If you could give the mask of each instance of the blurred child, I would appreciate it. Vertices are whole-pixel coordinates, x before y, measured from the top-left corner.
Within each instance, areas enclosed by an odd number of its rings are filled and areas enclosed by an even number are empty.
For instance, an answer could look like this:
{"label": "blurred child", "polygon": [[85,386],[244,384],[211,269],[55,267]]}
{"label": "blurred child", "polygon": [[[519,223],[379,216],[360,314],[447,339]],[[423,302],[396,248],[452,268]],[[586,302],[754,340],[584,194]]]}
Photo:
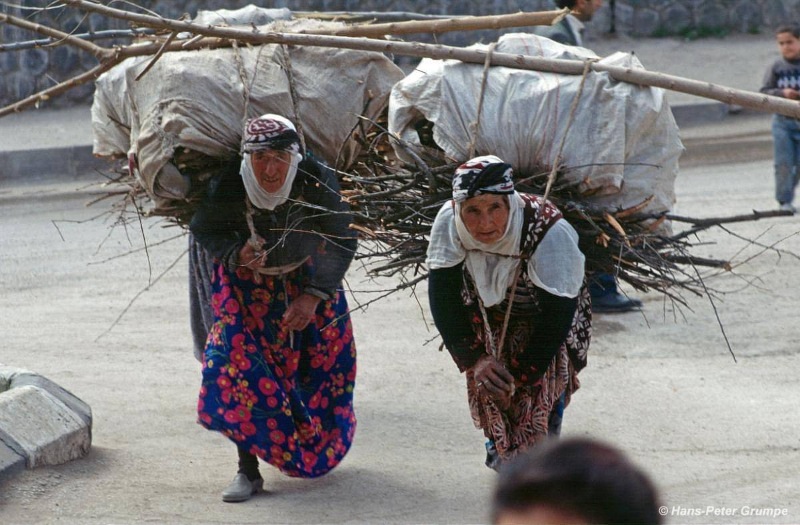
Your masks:
{"label": "blurred child", "polygon": [[517,457],[501,471],[492,500],[491,523],[495,525],[525,524],[530,525],[555,524],[572,525],[613,524],[660,525],[663,521],[661,514],[666,507],[661,506],[657,489],[648,474],[629,460],[626,454],[610,444],[589,438],[569,438],[562,440],[554,440]]}
{"label": "blurred child", "polygon": [[[800,120],[782,115],[774,114],[772,128],[774,147],[775,179],[775,195],[781,210],[795,212],[793,204],[795,189],[798,183],[798,165],[800,165]],[[793,100],[800,100],[800,26],[792,24],[778,27],[775,33],[781,57],[775,61],[766,73],[760,92]]]}

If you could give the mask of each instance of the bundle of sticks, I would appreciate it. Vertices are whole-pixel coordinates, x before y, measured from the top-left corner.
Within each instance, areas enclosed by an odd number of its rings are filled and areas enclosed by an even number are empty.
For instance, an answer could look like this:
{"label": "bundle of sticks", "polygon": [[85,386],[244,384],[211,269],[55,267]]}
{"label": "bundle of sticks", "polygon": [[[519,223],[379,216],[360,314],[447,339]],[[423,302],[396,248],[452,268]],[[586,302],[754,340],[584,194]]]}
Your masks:
{"label": "bundle of sticks", "polygon": [[[554,174],[551,166],[543,166],[531,173],[514,172],[517,191],[548,196],[578,233],[580,247],[586,257],[587,272],[611,273],[637,290],[658,292],[682,304],[687,304],[682,292],[703,296],[709,293],[704,281],[710,272],[731,271],[731,261],[693,255],[693,248],[701,243],[698,233],[724,224],[757,220],[787,214],[779,211],[767,211],[722,218],[694,218],[665,213],[655,214],[643,212],[650,200],[625,209],[610,210],[592,205],[573,183],[563,182],[557,169],[552,186],[548,189],[548,181]],[[410,145],[401,145],[417,159],[414,164],[400,162],[394,152],[398,139],[385,131],[385,112],[382,118],[354,131],[362,147],[362,154],[348,171],[338,170],[342,196],[351,208],[353,219],[351,227],[359,233],[360,241],[356,258],[371,277],[393,277],[395,291],[411,287],[427,278],[425,261],[431,227],[438,211],[452,196],[452,176],[458,164],[441,156],[413,152]],[[216,159],[193,152],[179,150],[174,163],[197,182],[189,198],[153,212],[150,199],[144,188],[120,164],[103,198],[118,198],[108,209],[117,216],[116,223],[137,220],[140,215],[160,215],[169,225],[187,228],[199,201],[205,196],[207,176],[233,162],[238,164],[238,159]],[[665,221],[687,226],[674,233],[661,226]]]}
{"label": "bundle of sticks", "polygon": [[[390,142],[399,140],[383,132],[380,125],[376,125],[371,134],[365,137],[365,152],[351,173],[341,173],[342,195],[350,205],[354,216],[353,226],[362,238],[357,260],[361,260],[371,275],[400,277],[401,287],[412,285],[426,278],[425,260],[431,226],[439,209],[452,197],[451,180],[458,163],[443,160],[431,161],[430,156],[414,155],[417,161],[414,165],[400,163],[393,155]],[[555,171],[555,181],[548,191],[547,186],[553,171],[551,166],[542,166],[533,173],[514,172],[515,186],[521,192],[545,195],[557,206],[579,235],[581,248],[587,259],[587,271],[612,273],[638,290],[656,290],[680,300],[680,289],[703,295],[704,290],[697,268],[729,269],[729,261],[695,257],[690,254],[692,246],[686,231],[675,235],[662,233],[669,230],[660,227],[664,221],[680,221],[699,224],[690,233],[695,233],[719,223],[714,220],[703,222],[695,219],[642,213],[649,199],[629,208],[611,211],[591,205],[575,184],[562,182],[559,170]]]}
{"label": "bundle of sticks", "polygon": [[[93,54],[99,62],[95,69],[0,109],[0,116],[36,105],[79,84],[91,81],[128,57],[149,55],[153,64],[166,52],[240,45],[261,45],[271,43],[351,49],[423,57],[578,75],[591,71],[604,71],[617,80],[659,87],[797,117],[800,110],[788,101],[663,74],[574,61],[495,53],[444,46],[386,40],[383,35],[420,31],[418,24],[406,29],[402,24],[371,25],[333,34],[264,33],[256,28],[213,27],[118,10],[90,0],[64,0],[58,3],[102,16],[117,18],[160,34],[148,45],[102,48],[85,39],[10,16],[0,14],[0,21],[55,39],[46,45],[73,45]],[[665,213],[655,216],[642,213],[647,201],[625,209],[612,210],[593,208],[579,192],[557,176],[549,179],[553,166],[542,166],[540,171],[516,174],[518,190],[548,195],[578,232],[589,270],[611,273],[639,290],[655,290],[683,303],[681,291],[707,295],[699,267],[727,271],[730,262],[692,256],[694,234],[723,223],[748,221],[781,214],[777,212],[760,212],[736,217],[697,219],[675,216]],[[358,163],[339,176],[344,197],[350,203],[354,216],[353,226],[362,237],[358,257],[372,275],[401,277],[397,289],[415,285],[426,277],[425,256],[430,229],[436,213],[450,195],[450,180],[456,164],[420,158],[415,164],[402,164],[392,154],[391,138],[377,122],[359,131],[364,151]],[[216,159],[178,150],[174,162],[182,172],[199,179],[189,197],[170,208],[156,210],[171,224],[185,226],[204,191],[203,177],[231,159]],[[102,198],[122,196],[110,209],[124,220],[147,209],[149,196],[133,177],[123,174],[115,177],[113,186]],[[541,19],[530,16],[509,15],[517,25],[549,24],[565,14],[561,11],[546,13]],[[474,19],[435,22],[437,32],[458,29],[474,29]],[[687,229],[675,234],[666,234],[657,226],[664,221],[688,223]],[[188,33],[186,41],[177,37]]]}

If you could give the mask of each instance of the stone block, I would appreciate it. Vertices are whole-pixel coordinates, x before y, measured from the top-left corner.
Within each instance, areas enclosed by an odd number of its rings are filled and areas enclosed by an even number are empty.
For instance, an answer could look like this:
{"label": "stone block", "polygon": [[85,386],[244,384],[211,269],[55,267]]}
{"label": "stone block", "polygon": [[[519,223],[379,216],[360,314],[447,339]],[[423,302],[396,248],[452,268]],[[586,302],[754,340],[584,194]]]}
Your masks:
{"label": "stone block", "polygon": [[4,482],[14,475],[25,469],[26,463],[26,458],[22,452],[9,444],[6,443],[6,440],[12,441],[0,433],[0,483]]}
{"label": "stone block", "polygon": [[662,28],[668,28],[669,34],[677,34],[691,26],[692,22],[692,16],[689,10],[681,5],[674,5],[665,9],[661,23]]}
{"label": "stone block", "polygon": [[[9,388],[16,388],[24,386],[33,386],[41,388],[53,395],[62,402],[84,421],[84,422],[91,430],[92,420],[92,413],[89,405],[67,390],[47,378],[26,370],[18,369],[19,371],[10,375],[10,383]],[[3,374],[2,369],[0,371],[0,378]]]}
{"label": "stone block", "polygon": [[4,391],[0,397],[0,428],[23,449],[27,459],[27,468],[34,468],[41,465],[52,465],[59,464],[87,455],[91,445],[91,437],[90,426],[59,399],[40,387],[27,385]]}
{"label": "stone block", "polygon": [[655,33],[660,27],[662,23],[658,13],[651,9],[643,9],[635,11],[633,19],[633,31],[635,35],[649,35]]}

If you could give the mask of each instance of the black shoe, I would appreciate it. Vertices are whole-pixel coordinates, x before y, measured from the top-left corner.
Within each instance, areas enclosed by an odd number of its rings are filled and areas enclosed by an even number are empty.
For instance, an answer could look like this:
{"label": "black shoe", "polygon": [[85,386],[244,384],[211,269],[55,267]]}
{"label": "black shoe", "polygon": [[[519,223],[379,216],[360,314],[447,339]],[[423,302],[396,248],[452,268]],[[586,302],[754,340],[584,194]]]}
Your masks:
{"label": "black shoe", "polygon": [[592,297],[592,311],[596,313],[620,313],[640,309],[643,305],[642,301],[637,299],[628,297],[618,292],[614,293],[610,293],[597,297]]}

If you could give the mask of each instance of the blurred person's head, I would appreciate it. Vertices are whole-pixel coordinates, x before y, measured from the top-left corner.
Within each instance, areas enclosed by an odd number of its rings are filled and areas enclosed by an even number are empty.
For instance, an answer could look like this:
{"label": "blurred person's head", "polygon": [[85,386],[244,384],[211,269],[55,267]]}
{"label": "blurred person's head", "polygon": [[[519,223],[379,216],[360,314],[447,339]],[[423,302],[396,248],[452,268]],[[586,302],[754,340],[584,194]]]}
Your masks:
{"label": "blurred person's head", "polygon": [[593,18],[594,13],[602,6],[602,0],[557,0],[556,5],[561,8],[568,8],[575,17],[584,22],[589,21]]}
{"label": "blurred person's head", "polygon": [[795,60],[800,59],[800,27],[796,24],[786,24],[778,27],[775,32],[776,39],[782,56],[787,60]]}
{"label": "blurred person's head", "polygon": [[553,440],[517,457],[501,470],[494,495],[491,518],[494,525],[526,524],[635,524],[644,525],[661,523],[657,492],[649,477],[616,448],[598,441],[586,438],[571,438],[562,440]]}

